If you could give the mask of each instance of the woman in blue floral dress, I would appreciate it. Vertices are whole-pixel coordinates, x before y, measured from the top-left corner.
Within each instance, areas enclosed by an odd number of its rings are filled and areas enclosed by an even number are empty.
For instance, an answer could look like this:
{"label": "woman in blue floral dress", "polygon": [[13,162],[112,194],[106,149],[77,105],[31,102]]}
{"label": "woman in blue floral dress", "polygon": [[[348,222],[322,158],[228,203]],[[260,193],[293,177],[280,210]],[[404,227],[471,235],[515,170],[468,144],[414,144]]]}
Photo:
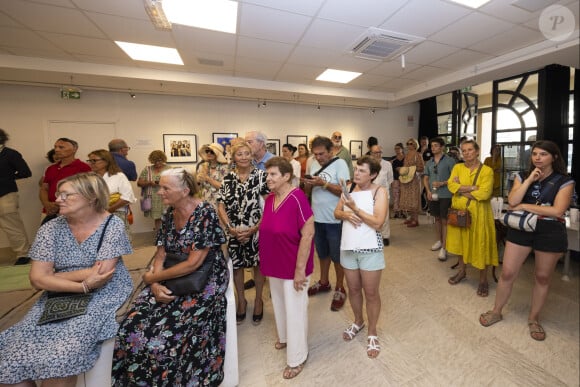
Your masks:
{"label": "woman in blue floral dress", "polygon": [[[223,365],[225,353],[226,321],[226,300],[225,295],[229,278],[226,261],[220,247],[225,241],[225,236],[219,225],[217,214],[212,206],[198,198],[198,185],[193,176],[181,168],[164,171],[161,176],[159,193],[165,204],[170,206],[163,216],[156,243],[158,247],[151,270],[143,275],[144,282],[149,285],[140,293],[121,325],[116,338],[113,362],[113,386],[172,386],[218,386],[224,378]],[[202,293],[180,296],[174,296],[162,281],[192,273],[210,255],[215,257],[210,278]],[[162,268],[166,253],[189,253],[187,260],[169,268]]]}
{"label": "woman in blue floral dress", "polygon": [[232,261],[234,272],[234,283],[237,295],[237,307],[236,318],[239,325],[245,319],[247,302],[244,293],[244,268],[253,268],[256,292],[253,314],[253,322],[256,326],[261,322],[263,315],[263,302],[262,298],[264,278],[259,269],[258,240],[258,231],[263,212],[260,197],[269,193],[266,183],[266,173],[254,167],[252,163],[253,158],[250,146],[247,142],[243,141],[232,146],[232,152],[235,168],[225,176],[218,197],[218,212],[221,220],[229,232],[228,247],[228,252]]}
{"label": "woman in blue floral dress", "polygon": [[29,254],[32,259],[30,281],[35,288],[54,292],[91,293],[92,297],[88,305],[86,314],[58,321],[37,325],[48,299],[45,291],[22,320],[0,334],[0,384],[17,384],[24,386],[36,386],[34,380],[42,380],[44,385],[75,386],[78,375],[91,369],[99,358],[101,345],[104,341],[115,337],[118,325],[115,319],[116,312],[131,294],[133,287],[131,278],[121,259],[121,255],[133,253],[120,219],[107,213],[109,194],[107,185],[101,177],[93,173],[81,173],[65,179],[59,182],[56,195],[60,216],[44,224],[39,230]]}

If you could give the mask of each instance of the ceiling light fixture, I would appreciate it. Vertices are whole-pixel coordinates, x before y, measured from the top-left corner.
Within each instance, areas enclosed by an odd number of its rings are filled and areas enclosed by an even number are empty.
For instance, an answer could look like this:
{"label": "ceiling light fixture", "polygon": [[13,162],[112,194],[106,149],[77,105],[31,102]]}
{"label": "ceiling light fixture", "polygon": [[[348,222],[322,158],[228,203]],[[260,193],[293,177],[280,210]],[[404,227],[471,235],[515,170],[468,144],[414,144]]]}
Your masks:
{"label": "ceiling light fixture", "polygon": [[177,50],[173,48],[164,47],[140,44],[127,42],[115,41],[116,44],[130,57],[134,60],[181,65],[185,65],[184,64]]}
{"label": "ceiling light fixture", "polygon": [[455,3],[460,4],[471,8],[476,9],[489,2],[491,0],[447,0]]}
{"label": "ceiling light fixture", "polygon": [[162,0],[163,11],[170,23],[235,34],[237,30],[238,8],[238,2],[230,0]]}
{"label": "ceiling light fixture", "polygon": [[143,0],[145,9],[151,21],[156,29],[164,31],[169,31],[173,28],[166,16],[163,9],[161,0]]}
{"label": "ceiling light fixture", "polygon": [[323,81],[339,83],[343,83],[344,84],[348,83],[362,74],[363,73],[339,70],[333,69],[327,69],[321,74],[315,80]]}

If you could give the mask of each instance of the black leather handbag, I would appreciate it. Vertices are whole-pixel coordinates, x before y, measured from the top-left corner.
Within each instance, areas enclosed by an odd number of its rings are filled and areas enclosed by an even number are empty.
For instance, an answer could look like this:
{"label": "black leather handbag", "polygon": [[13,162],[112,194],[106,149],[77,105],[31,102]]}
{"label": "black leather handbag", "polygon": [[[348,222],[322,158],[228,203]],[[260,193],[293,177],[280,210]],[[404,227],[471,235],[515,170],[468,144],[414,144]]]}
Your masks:
{"label": "black leather handbag", "polygon": [[[163,283],[168,289],[172,291],[173,295],[180,296],[203,292],[209,280],[209,278],[212,272],[212,268],[216,254],[215,252],[210,250],[201,266],[193,272],[180,277],[175,278],[164,281]],[[164,264],[164,268],[169,268],[188,259],[189,253],[166,253]]]}

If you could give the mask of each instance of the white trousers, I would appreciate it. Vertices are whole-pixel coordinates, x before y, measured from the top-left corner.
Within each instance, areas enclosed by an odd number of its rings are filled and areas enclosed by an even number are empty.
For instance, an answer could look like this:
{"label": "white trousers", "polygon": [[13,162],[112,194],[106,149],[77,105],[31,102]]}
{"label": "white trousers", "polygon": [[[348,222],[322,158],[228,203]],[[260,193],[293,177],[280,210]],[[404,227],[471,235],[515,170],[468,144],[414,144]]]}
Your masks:
{"label": "white trousers", "polygon": [[231,259],[228,258],[228,269],[230,274],[230,278],[227,291],[226,290],[227,310],[226,314],[227,318],[226,345],[224,364],[224,379],[220,385],[220,387],[233,387],[239,384],[238,346],[237,335],[236,312],[236,308],[234,292],[233,277],[233,267]]}
{"label": "white trousers", "polygon": [[294,289],[294,281],[269,277],[269,282],[274,313],[279,341],[287,344],[287,365],[291,367],[295,367],[303,363],[308,358],[308,294],[307,290],[310,282],[310,277],[307,278],[307,283],[303,290],[299,292]]}

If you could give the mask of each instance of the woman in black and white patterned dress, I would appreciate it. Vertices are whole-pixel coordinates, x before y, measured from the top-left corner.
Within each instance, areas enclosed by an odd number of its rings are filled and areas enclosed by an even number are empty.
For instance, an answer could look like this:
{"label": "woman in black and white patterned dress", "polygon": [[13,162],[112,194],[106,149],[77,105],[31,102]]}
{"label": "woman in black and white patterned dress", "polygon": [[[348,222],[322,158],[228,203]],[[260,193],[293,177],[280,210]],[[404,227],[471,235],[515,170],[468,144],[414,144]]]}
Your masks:
{"label": "woman in black and white patterned dress", "polygon": [[237,309],[236,314],[237,322],[240,323],[245,319],[247,302],[244,295],[244,268],[253,268],[254,278],[256,289],[256,295],[253,313],[253,321],[256,325],[260,323],[263,316],[263,306],[262,295],[264,279],[259,269],[258,242],[257,234],[262,215],[261,197],[269,192],[266,183],[266,173],[254,167],[252,163],[252,153],[249,145],[245,142],[240,142],[232,147],[232,154],[235,168],[225,176],[218,197],[218,213],[220,218],[229,234],[228,243],[228,251],[233,263],[234,275],[234,280],[237,296]]}

